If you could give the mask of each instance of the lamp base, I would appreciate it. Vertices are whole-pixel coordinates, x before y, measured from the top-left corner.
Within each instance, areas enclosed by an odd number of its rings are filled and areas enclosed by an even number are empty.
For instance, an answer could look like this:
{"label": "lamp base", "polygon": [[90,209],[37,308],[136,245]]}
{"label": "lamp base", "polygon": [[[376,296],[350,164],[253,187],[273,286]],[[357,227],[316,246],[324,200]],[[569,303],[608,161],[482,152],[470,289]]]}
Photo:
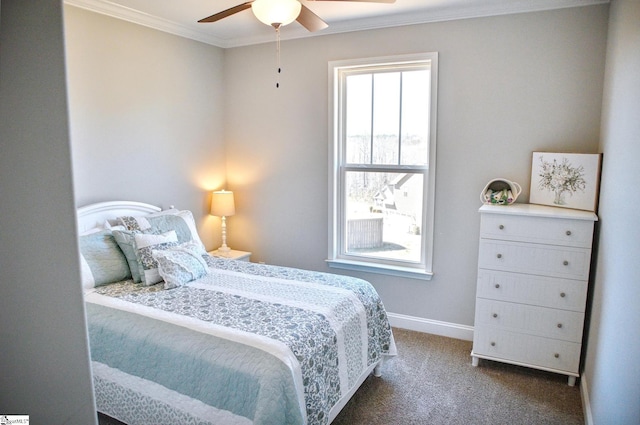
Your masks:
{"label": "lamp base", "polygon": [[218,252],[225,256],[232,250],[227,246],[226,241],[226,217],[222,215],[222,221],[221,225],[222,231],[222,245],[218,248]]}

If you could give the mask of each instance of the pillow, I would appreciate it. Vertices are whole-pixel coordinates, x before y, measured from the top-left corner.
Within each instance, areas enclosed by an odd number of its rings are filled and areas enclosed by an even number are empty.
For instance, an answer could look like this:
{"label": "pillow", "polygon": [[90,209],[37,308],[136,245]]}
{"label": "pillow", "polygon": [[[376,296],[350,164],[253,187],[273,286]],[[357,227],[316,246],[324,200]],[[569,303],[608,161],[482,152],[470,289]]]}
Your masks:
{"label": "pillow", "polygon": [[173,208],[158,212],[145,215],[137,216],[121,216],[117,218],[117,222],[125,227],[126,230],[139,231],[146,231],[150,229],[151,225],[148,220],[148,218],[158,217],[165,215],[174,215],[180,212],[174,208]]}
{"label": "pillow", "polygon": [[82,236],[90,234],[99,232],[105,230],[123,230],[126,228],[122,225],[120,225],[112,224],[109,220],[105,220],[102,225],[98,224],[94,227],[90,228],[89,229],[80,231],[80,236]]}
{"label": "pillow", "polygon": [[176,216],[183,220],[187,226],[190,232],[191,240],[195,242],[204,250],[206,249],[200,238],[197,229],[193,215],[191,211],[187,210],[182,210],[177,213]]}
{"label": "pillow", "polygon": [[90,235],[91,234],[100,232],[106,229],[102,227],[94,227],[80,232],[80,236]]}
{"label": "pillow", "polygon": [[126,230],[125,226],[121,224],[117,224],[117,223],[112,224],[111,221],[107,220],[104,223],[104,229],[110,229],[111,231],[118,230]]}
{"label": "pillow", "polygon": [[131,278],[131,275],[127,261],[123,253],[116,242],[110,230],[104,230],[80,236],[79,241],[79,245],[81,257],[81,270],[83,286],[86,289]]}
{"label": "pillow", "polygon": [[139,231],[146,233],[165,233],[174,230],[178,238],[178,243],[183,243],[191,241],[196,241],[204,250],[204,245],[200,239],[196,227],[196,223],[191,212],[187,210],[180,211],[173,209],[143,216],[124,216],[117,218],[128,230]]}
{"label": "pillow", "polygon": [[191,241],[180,245],[163,250],[152,250],[152,254],[157,262],[159,274],[164,280],[164,289],[172,289],[185,284],[208,274],[209,270],[208,266],[203,257],[207,253],[196,242]]}
{"label": "pillow", "polygon": [[95,280],[92,273],[90,268],[83,254],[80,255],[81,269],[81,277],[82,285],[83,289],[87,290],[95,287]]}
{"label": "pillow", "polygon": [[134,237],[134,232],[126,230],[113,230],[112,232],[113,236],[119,247],[125,256],[129,267],[132,278],[136,283],[141,283],[141,272],[140,265],[137,258]]}
{"label": "pillow", "polygon": [[136,251],[137,261],[141,268],[141,283],[147,286],[163,281],[159,273],[157,263],[152,254],[152,250],[161,250],[177,245],[177,236],[174,230],[161,234],[133,233]]}

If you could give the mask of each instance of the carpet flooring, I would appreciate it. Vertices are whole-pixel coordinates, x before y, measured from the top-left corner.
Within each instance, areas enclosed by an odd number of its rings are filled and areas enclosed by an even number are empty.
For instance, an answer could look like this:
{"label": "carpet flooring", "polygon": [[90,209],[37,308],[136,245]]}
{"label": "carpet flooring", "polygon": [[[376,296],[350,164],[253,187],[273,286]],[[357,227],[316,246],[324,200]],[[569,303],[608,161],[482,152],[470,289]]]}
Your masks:
{"label": "carpet flooring", "polygon": [[[333,425],[498,425],[580,425],[584,422],[579,386],[569,387],[565,376],[485,360],[481,360],[479,367],[472,367],[470,358],[471,342],[399,329],[393,329],[399,355],[388,360],[382,367],[382,377],[377,378],[370,375],[334,421]],[[117,422],[100,414],[99,425],[121,425]]]}

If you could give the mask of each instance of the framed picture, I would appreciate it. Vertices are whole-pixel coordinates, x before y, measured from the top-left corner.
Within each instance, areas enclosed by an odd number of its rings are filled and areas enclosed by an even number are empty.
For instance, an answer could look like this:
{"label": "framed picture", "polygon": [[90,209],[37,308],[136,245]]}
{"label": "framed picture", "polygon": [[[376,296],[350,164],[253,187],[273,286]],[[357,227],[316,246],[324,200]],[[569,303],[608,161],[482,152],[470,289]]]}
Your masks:
{"label": "framed picture", "polygon": [[532,169],[530,193],[530,203],[591,211],[595,212],[597,208],[600,174],[601,154],[579,154],[534,152],[532,159]]}

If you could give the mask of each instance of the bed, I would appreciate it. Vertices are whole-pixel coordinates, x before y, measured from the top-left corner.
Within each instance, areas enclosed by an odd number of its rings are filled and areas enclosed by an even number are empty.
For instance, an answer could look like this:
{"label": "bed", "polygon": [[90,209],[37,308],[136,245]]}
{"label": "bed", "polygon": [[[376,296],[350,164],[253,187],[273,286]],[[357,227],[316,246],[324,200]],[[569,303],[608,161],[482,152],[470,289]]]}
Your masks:
{"label": "bed", "polygon": [[190,211],[162,210],[155,206],[138,202],[113,201],[89,205],[78,209],[79,244],[97,411],[130,425],[149,424],[298,424],[321,425],[330,424],[371,372],[380,377],[380,365],[385,358],[396,355],[395,343],[384,306],[375,290],[368,282],[351,277],[212,257],[205,252]]}

